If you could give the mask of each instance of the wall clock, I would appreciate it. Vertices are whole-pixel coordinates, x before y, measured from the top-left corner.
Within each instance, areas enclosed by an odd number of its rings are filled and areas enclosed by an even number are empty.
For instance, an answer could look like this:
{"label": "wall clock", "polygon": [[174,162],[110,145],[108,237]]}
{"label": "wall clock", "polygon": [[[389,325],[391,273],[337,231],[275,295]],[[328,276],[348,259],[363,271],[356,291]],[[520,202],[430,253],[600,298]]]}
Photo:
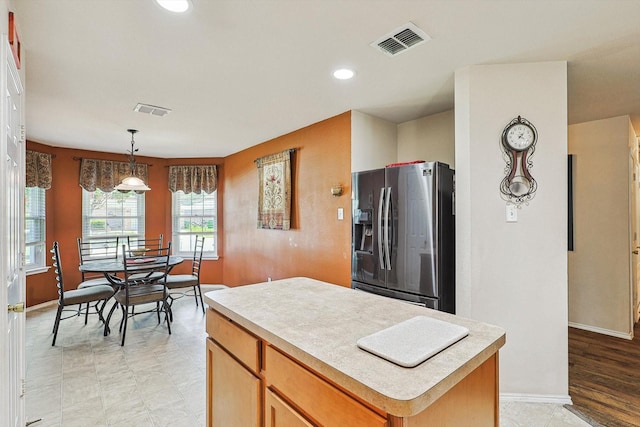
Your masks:
{"label": "wall clock", "polygon": [[506,125],[501,136],[501,144],[506,163],[505,172],[505,176],[500,185],[501,196],[506,200],[517,205],[530,201],[534,196],[537,189],[537,184],[530,171],[533,166],[531,158],[535,150],[538,136],[535,126],[531,122],[519,116]]}

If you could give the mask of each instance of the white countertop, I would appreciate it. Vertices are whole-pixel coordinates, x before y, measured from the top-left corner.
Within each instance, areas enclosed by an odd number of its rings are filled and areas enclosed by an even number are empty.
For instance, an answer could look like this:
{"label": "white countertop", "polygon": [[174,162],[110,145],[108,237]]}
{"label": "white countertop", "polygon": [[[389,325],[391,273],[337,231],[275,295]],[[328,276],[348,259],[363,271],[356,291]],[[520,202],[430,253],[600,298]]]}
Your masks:
{"label": "white countertop", "polygon": [[[204,299],[209,306],[241,325],[256,335],[373,405],[393,415],[406,416],[417,414],[436,400],[485,361],[505,344],[505,332],[501,328],[388,298],[307,278],[299,277],[220,290],[206,293]],[[361,338],[416,316],[427,316],[465,327],[470,331],[467,337],[413,368],[401,367],[358,348],[356,342]]]}

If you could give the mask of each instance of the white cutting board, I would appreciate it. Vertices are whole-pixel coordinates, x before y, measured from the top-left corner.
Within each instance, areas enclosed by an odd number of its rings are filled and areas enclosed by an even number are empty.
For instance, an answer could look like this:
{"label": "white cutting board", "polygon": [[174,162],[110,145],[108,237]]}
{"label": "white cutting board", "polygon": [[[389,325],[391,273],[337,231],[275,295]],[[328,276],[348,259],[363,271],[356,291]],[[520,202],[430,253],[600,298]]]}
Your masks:
{"label": "white cutting board", "polygon": [[359,339],[356,344],[362,349],[404,367],[414,367],[441,351],[467,336],[470,332],[467,328],[443,321],[424,316],[417,316],[380,331]]}

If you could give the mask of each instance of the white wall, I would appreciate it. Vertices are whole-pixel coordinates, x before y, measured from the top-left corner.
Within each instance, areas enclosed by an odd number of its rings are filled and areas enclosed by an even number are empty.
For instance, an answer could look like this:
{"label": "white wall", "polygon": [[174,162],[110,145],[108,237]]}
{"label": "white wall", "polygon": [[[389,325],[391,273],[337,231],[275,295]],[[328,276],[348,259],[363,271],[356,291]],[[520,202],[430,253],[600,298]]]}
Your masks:
{"label": "white wall", "polygon": [[569,153],[574,154],[574,250],[569,252],[569,320],[573,326],[621,337],[631,338],[633,333],[630,271],[631,254],[630,241],[632,230],[629,215],[631,207],[629,188],[630,173],[629,168],[630,146],[636,145],[629,116],[623,116],[568,126]]}
{"label": "white wall", "polygon": [[455,169],[455,131],[454,110],[444,112],[424,117],[414,120],[402,123],[397,126],[398,132],[398,161],[401,162],[417,160],[438,161],[449,164],[452,169]]}
{"label": "white wall", "polygon": [[373,169],[382,168],[387,164],[397,162],[397,124],[357,111],[351,111],[351,171],[356,172]]}
{"label": "white wall", "polygon": [[[471,66],[455,71],[455,92],[456,235],[457,310],[459,315],[498,325],[506,329],[507,342],[500,352],[500,391],[503,398],[565,402],[570,402],[568,392],[567,221],[567,88],[566,62]],[[500,135],[505,126],[519,114],[537,126],[539,138],[533,160],[534,166],[531,172],[538,183],[537,194],[530,204],[518,210],[518,222],[508,224],[505,219],[506,202],[500,198],[499,184],[504,175],[505,164],[500,146]]]}

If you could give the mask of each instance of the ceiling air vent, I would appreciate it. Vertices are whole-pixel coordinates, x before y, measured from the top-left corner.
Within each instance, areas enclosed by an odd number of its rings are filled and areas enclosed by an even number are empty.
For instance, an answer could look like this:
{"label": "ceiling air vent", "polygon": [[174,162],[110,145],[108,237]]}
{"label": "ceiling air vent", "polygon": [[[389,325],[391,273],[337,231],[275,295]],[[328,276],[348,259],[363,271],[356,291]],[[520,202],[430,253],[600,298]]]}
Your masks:
{"label": "ceiling air vent", "polygon": [[401,27],[400,27],[369,45],[380,50],[389,56],[394,56],[422,43],[431,39],[431,37],[412,23],[411,22]]}
{"label": "ceiling air vent", "polygon": [[145,104],[138,103],[134,109],[134,111],[138,112],[152,115],[162,117],[170,113],[172,109],[169,109],[162,107]]}

